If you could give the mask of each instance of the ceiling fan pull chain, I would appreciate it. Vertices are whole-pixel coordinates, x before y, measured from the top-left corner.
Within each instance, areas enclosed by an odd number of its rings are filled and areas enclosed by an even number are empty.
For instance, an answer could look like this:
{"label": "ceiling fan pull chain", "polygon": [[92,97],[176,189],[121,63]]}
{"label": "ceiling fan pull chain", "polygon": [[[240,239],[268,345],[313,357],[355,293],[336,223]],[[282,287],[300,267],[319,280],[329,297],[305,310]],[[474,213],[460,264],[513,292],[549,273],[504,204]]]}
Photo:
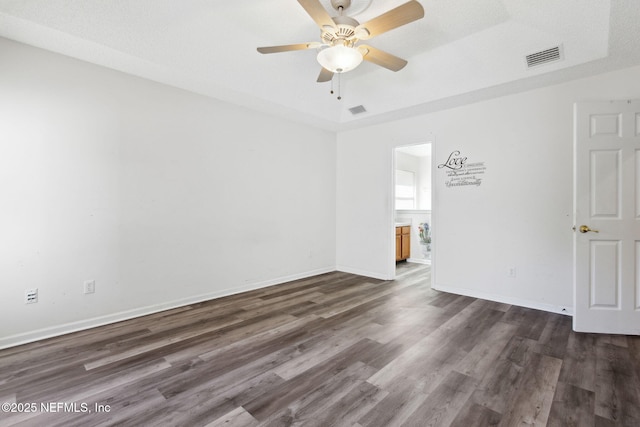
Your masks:
{"label": "ceiling fan pull chain", "polygon": [[333,82],[334,80],[332,75],[331,82],[331,87],[330,94],[334,94]]}
{"label": "ceiling fan pull chain", "polygon": [[341,94],[341,74],[343,73],[338,73],[338,95],[337,99],[340,100],[342,99]]}

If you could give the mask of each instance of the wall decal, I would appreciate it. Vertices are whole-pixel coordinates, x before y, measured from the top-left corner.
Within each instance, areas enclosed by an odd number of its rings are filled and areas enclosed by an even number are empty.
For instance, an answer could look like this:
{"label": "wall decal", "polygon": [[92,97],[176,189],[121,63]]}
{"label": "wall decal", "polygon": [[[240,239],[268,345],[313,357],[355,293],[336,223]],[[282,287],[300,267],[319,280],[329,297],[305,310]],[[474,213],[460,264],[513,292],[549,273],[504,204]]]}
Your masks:
{"label": "wall decal", "polygon": [[443,169],[446,173],[448,178],[445,182],[446,187],[473,186],[480,186],[482,182],[482,176],[485,172],[486,168],[484,162],[478,162],[468,163],[468,159],[466,156],[462,156],[460,150],[455,150],[450,153],[447,160],[443,163],[438,165],[438,169]]}

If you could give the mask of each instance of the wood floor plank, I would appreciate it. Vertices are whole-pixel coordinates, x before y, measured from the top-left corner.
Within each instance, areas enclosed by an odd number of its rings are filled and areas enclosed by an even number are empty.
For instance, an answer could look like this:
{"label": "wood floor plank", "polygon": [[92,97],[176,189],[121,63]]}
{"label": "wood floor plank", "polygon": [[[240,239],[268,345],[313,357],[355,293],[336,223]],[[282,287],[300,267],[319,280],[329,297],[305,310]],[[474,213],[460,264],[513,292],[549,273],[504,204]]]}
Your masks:
{"label": "wood floor plank", "polygon": [[560,359],[534,354],[529,364],[525,368],[520,389],[515,393],[510,406],[503,414],[500,424],[502,426],[527,425],[545,425],[549,416],[562,363]]}
{"label": "wood floor plank", "polygon": [[614,421],[596,415],[595,418],[595,422],[594,426],[597,427],[615,427],[620,425],[622,424],[617,423]]}
{"label": "wood floor plank", "polygon": [[[417,342],[423,338],[423,337],[418,330],[419,326],[416,326],[413,330],[408,328],[403,334],[398,334],[394,339],[383,344],[378,352],[362,355],[361,360],[371,366],[376,368],[376,370],[380,369],[385,366],[412,346]],[[380,342],[375,336],[369,336],[370,339]]]}
{"label": "wood floor plank", "polygon": [[504,351],[501,356],[509,360],[519,366],[526,366],[529,362],[530,359],[534,354],[537,347],[537,342],[533,340],[514,335],[507,344]]}
{"label": "wood floor plank", "polygon": [[596,365],[597,359],[596,348],[597,334],[591,334],[577,333],[569,331],[566,347],[566,352],[563,358],[563,365],[559,381],[590,391],[595,391],[596,383]]}
{"label": "wood floor plank", "polygon": [[[158,388],[166,398],[171,399],[178,396],[182,399],[186,399],[205,390],[216,390],[221,393],[239,382],[243,382],[259,376],[265,372],[271,373],[270,368],[286,362],[295,356],[295,349],[292,345],[283,347],[275,343],[270,344],[247,354],[240,358],[227,358],[215,359],[209,362],[200,360],[190,368],[158,383]],[[295,339],[301,332],[293,331],[286,338]]]}
{"label": "wood floor plank", "polygon": [[[19,392],[18,397],[21,401],[38,402],[67,402],[80,401],[107,390],[115,390],[124,385],[138,382],[146,377],[171,368],[170,364],[163,359],[147,359],[141,358],[135,363],[105,372],[90,372],[83,375],[79,369],[73,371],[67,370],[67,375],[36,383],[37,387],[25,388]],[[59,386],[64,383],[64,387]]]}
{"label": "wood floor plank", "polygon": [[294,378],[284,383],[277,390],[273,390],[270,394],[261,396],[243,406],[258,420],[263,420],[279,410],[280,407],[288,406],[292,402],[299,399],[300,395],[307,393],[315,389],[318,383],[322,383],[350,365],[357,362],[360,354],[375,350],[381,345],[370,340],[365,339],[357,342],[348,348],[320,364],[316,365],[303,375]]}
{"label": "wood floor plank", "polygon": [[242,407],[238,407],[229,413],[218,419],[206,425],[206,427],[227,427],[231,426],[238,427],[253,427],[259,425],[258,421],[254,418],[247,412]]}
{"label": "wood floor plank", "polygon": [[318,418],[304,425],[319,427],[343,425],[355,425],[356,421],[369,411],[387,396],[388,392],[382,390],[365,381],[361,381],[354,387],[341,399],[332,404],[323,415],[321,420]]}
{"label": "wood floor plank", "polygon": [[307,345],[299,355],[273,369],[273,372],[286,380],[288,380],[302,374],[317,365],[326,361],[350,347],[353,343],[353,336],[368,337],[370,331],[383,327],[381,325],[371,324],[367,324],[359,327],[341,332],[332,336],[328,334],[321,340],[317,341],[311,345]]}
{"label": "wood floor plank", "polygon": [[359,425],[365,427],[376,427],[397,426],[401,425],[423,404],[427,397],[422,391],[422,386],[412,379],[406,378],[399,378],[399,380],[386,390],[389,394],[377,404],[367,413],[358,420]]}
{"label": "wood floor plank", "polygon": [[595,413],[603,418],[629,425],[640,425],[640,389],[633,364],[626,348],[611,344],[607,337],[598,337],[596,348],[597,356],[595,402]]}
{"label": "wood floor plank", "polygon": [[467,403],[457,415],[450,425],[452,427],[487,427],[499,425],[502,415],[486,407],[473,403],[469,399]]}
{"label": "wood floor plank", "polygon": [[470,304],[474,302],[477,299],[461,295],[457,298],[451,303],[443,307],[444,311],[450,313],[458,313]]}
{"label": "wood floor plank", "polygon": [[402,425],[407,426],[423,425],[440,426],[446,426],[450,425],[464,406],[477,385],[477,380],[452,370],[447,376],[427,397],[425,401]]}
{"label": "wood floor plank", "polygon": [[305,425],[316,420],[320,420],[325,421],[324,413],[326,414],[329,408],[351,391],[353,387],[362,382],[366,378],[372,374],[375,369],[361,362],[355,362],[325,381],[310,392],[302,395],[284,408],[271,415],[260,425],[267,426],[300,425]]}
{"label": "wood floor plank", "polygon": [[459,372],[478,379],[482,379],[486,373],[495,362],[517,330],[517,326],[501,322],[496,322],[487,332],[487,338],[481,341],[475,346],[471,350],[454,368]]}
{"label": "wood floor plank", "polygon": [[640,336],[633,336],[635,337],[627,336],[628,342],[629,356],[636,374],[635,378],[640,380]]}
{"label": "wood floor plank", "polygon": [[229,334],[218,340],[214,349],[208,349],[204,352],[191,352],[191,357],[197,357],[205,361],[217,359],[221,357],[230,358],[236,358],[245,355],[249,352],[255,351],[275,340],[290,339],[294,336],[298,336],[305,335],[305,330],[308,330],[313,323],[322,324],[322,320],[314,316],[308,316],[301,319],[296,318],[283,324],[277,324],[271,323],[269,329],[263,330],[253,329],[254,333],[247,336],[237,334],[233,340]]}
{"label": "wood floor plank", "polygon": [[85,369],[90,370],[142,354],[152,352],[161,348],[170,346],[174,344],[213,332],[233,324],[240,323],[240,319],[232,318],[226,322],[213,325],[205,328],[189,331],[185,331],[177,335],[171,335],[142,346],[135,346],[128,350],[124,351],[118,351],[110,355],[84,364]]}
{"label": "wood floor plank", "polygon": [[441,325],[445,320],[450,318],[451,316],[443,312],[443,310],[435,308],[417,308],[395,307],[394,314],[394,318],[390,319],[386,314],[377,315],[371,318],[370,322],[379,324],[385,326],[376,332],[368,337],[384,344],[386,344],[402,335],[410,332],[414,332],[424,336],[429,334],[424,332],[424,325],[428,323],[432,323],[436,325]]}
{"label": "wood floor plank", "polygon": [[166,403],[148,412],[139,412],[127,419],[127,423],[131,425],[174,425],[178,426],[187,425],[204,425],[216,420],[240,406],[245,402],[256,398],[281,385],[284,381],[272,373],[265,370],[263,366],[255,366],[251,373],[246,373],[240,377],[238,372],[231,372],[225,375],[225,379],[198,382],[198,385],[179,394],[169,396],[165,393],[161,393],[166,399]]}
{"label": "wood floor plank", "polygon": [[[475,322],[474,318],[478,314],[473,302],[458,313],[454,315],[423,339],[417,342],[398,357],[384,367],[368,380],[379,387],[386,388],[395,381],[396,376],[415,378],[416,374],[422,377],[428,376],[434,379],[434,372],[424,366],[424,362],[431,359],[436,361],[432,364],[438,372],[444,372],[446,369],[438,369],[437,360],[447,359],[447,363],[453,363],[449,356],[455,354],[461,358],[465,355],[463,350],[458,348],[464,336],[468,336],[469,332],[467,327]],[[451,343],[454,338],[458,342],[455,344]],[[441,347],[447,347],[444,351]],[[437,385],[432,383],[433,387]]]}
{"label": "wood floor plank", "polygon": [[[144,390],[129,388],[127,391],[124,387],[117,396],[106,397],[109,393],[100,393],[87,399],[88,408],[93,411],[91,418],[92,424],[96,426],[112,426],[118,424],[140,412],[152,411],[156,408],[162,406],[167,402],[157,389],[150,389]],[[55,422],[49,418],[46,423],[41,424],[50,427],[66,427],[75,426],[82,427],[86,424],[86,420],[78,419],[75,413],[65,413],[63,412],[56,415]],[[97,410],[99,404],[106,408],[108,404],[108,411]],[[34,421],[38,422],[38,417]]]}
{"label": "wood floor plank", "polygon": [[209,339],[187,342],[164,349],[162,353],[164,358],[169,362],[173,364],[191,360],[196,357],[205,359],[204,355],[210,355],[215,354],[223,350],[228,352],[233,348],[237,348],[239,342],[245,344],[249,341],[256,340],[264,333],[272,334],[271,338],[276,331],[282,332],[280,324],[284,326],[289,326],[295,322],[284,321],[280,323],[274,322],[263,328],[252,328],[254,327],[241,328],[218,335],[208,337]]}
{"label": "wood floor plank", "polygon": [[558,314],[549,314],[547,322],[537,342],[536,351],[543,354],[560,359],[563,359],[566,352],[568,337],[571,331],[571,319],[570,317]]}
{"label": "wood floor plank", "polygon": [[595,402],[595,393],[569,384],[558,382],[547,425],[550,427],[582,427],[594,424]]}
{"label": "wood floor plank", "polygon": [[517,335],[534,340],[538,340],[543,331],[546,326],[547,321],[547,317],[539,317],[537,310],[523,307],[513,306],[505,313],[504,321],[513,323],[519,325],[519,329]]}
{"label": "wood floor plank", "polygon": [[0,426],[242,426],[332,426],[343,427],[450,426],[537,425],[560,426],[640,426],[640,337],[571,332],[570,317],[435,291],[429,287],[430,266],[399,262],[395,281],[383,281],[337,271],[187,306],[0,351],[0,401],[15,404],[57,402],[110,406],[110,411],[78,413],[72,411],[0,412]]}
{"label": "wood floor plank", "polygon": [[513,397],[514,391],[519,389],[523,380],[523,374],[524,368],[505,358],[500,357],[491,367],[485,375],[471,397],[472,402],[502,414],[509,410]]}

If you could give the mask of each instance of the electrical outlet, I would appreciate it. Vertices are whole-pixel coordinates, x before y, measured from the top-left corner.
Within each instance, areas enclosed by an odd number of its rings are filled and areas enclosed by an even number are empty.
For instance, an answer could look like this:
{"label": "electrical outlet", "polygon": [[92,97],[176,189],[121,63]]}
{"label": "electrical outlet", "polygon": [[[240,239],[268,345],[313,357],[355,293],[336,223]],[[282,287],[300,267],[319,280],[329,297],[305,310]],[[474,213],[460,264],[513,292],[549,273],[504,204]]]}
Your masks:
{"label": "electrical outlet", "polygon": [[25,304],[30,304],[37,303],[38,301],[38,288],[34,289],[25,290]]}
{"label": "electrical outlet", "polygon": [[84,294],[88,294],[95,293],[95,280],[84,281]]}
{"label": "electrical outlet", "polygon": [[507,276],[513,278],[517,277],[516,276],[516,267],[509,267],[507,271]]}

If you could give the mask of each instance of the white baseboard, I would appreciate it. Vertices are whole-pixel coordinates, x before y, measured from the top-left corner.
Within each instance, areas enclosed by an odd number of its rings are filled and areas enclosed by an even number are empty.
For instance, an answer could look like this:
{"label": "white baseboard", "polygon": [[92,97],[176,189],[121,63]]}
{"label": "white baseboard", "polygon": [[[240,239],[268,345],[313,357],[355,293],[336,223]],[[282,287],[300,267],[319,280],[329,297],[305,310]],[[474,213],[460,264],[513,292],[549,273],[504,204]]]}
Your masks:
{"label": "white baseboard", "polygon": [[362,276],[369,277],[381,280],[393,280],[393,277],[375,272],[368,271],[350,267],[340,265],[336,267],[337,272],[338,271]]}
{"label": "white baseboard", "polygon": [[496,294],[452,286],[444,285],[439,285],[433,284],[432,289],[445,292],[472,297],[502,303],[540,310],[555,313],[571,316],[573,315],[573,307],[565,306],[567,307],[549,304]]}
{"label": "white baseboard", "polygon": [[[83,320],[0,338],[0,349],[12,347],[62,335],[152,314],[184,306],[266,287],[306,278],[334,271],[339,271],[382,280],[393,280],[389,277],[375,272],[342,266],[318,269],[306,272],[248,284],[242,287],[223,290],[189,297],[181,299]],[[439,291],[462,295],[556,313],[573,316],[573,307],[564,307],[474,290],[452,286],[433,284],[432,288]]]}
{"label": "white baseboard", "polygon": [[337,271],[333,266],[306,272],[248,284],[239,288],[232,288],[175,300],[153,305],[82,320],[54,326],[28,332],[0,338],[0,349],[12,347],[75,332],[148,315],[184,306],[266,287],[306,278],[330,272]]}

